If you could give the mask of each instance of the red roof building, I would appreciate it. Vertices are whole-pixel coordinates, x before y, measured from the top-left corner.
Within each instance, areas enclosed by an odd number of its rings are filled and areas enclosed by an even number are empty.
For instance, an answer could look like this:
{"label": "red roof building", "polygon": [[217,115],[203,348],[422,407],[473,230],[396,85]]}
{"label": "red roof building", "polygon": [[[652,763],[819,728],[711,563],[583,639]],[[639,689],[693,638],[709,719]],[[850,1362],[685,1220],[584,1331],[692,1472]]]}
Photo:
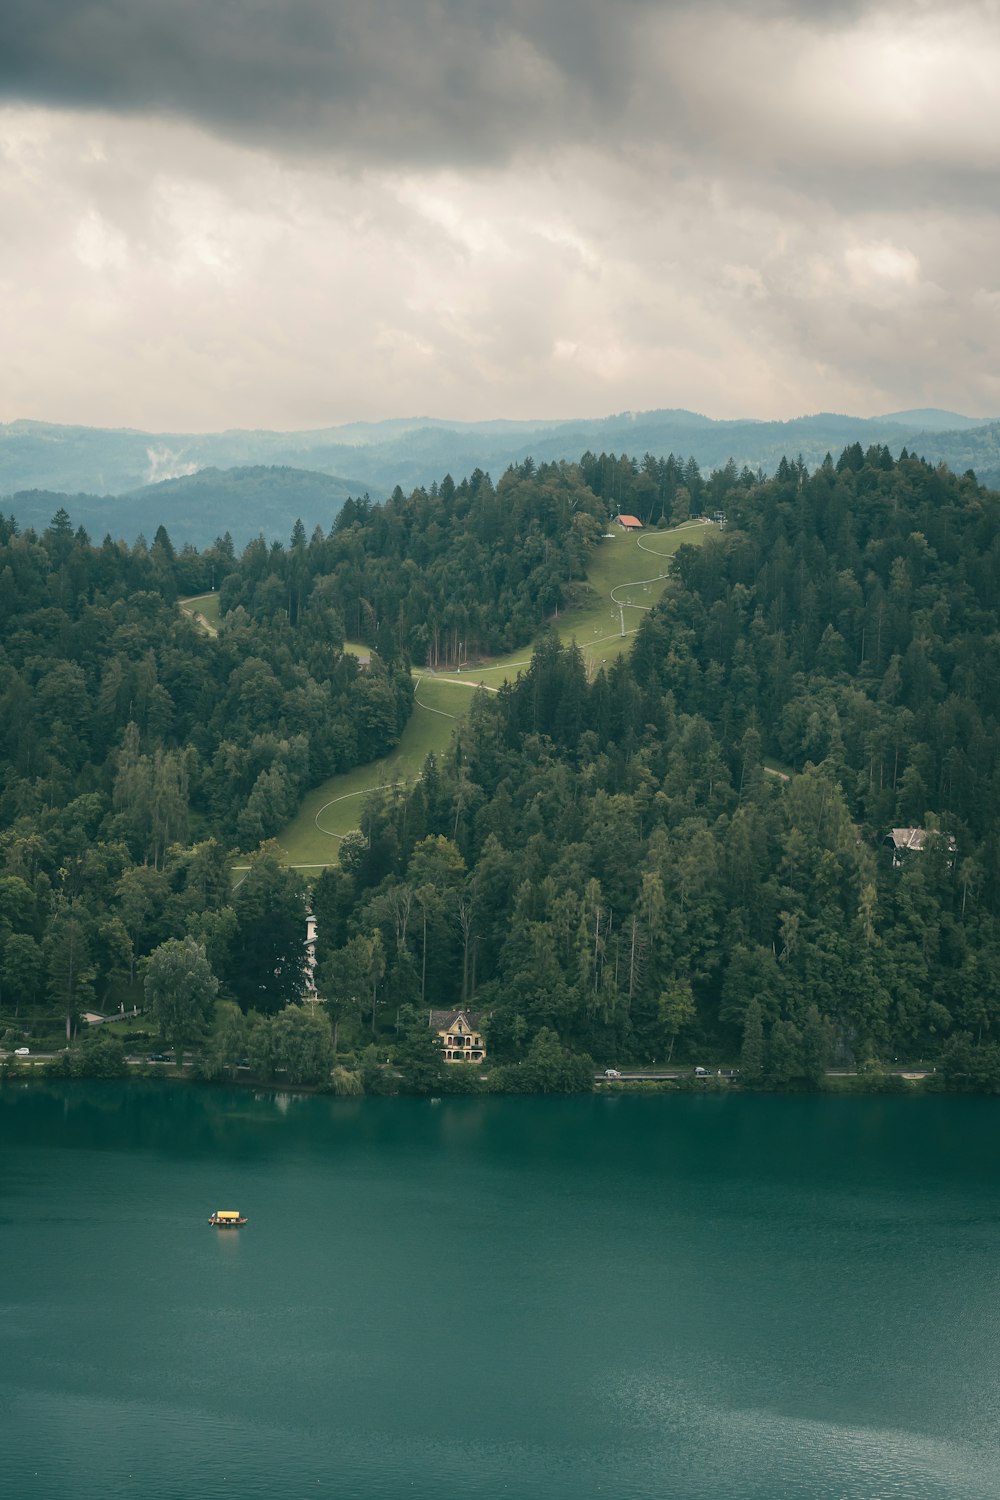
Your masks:
{"label": "red roof building", "polygon": [[637,530],[642,529],[642,523],[635,515],[619,514],[613,518],[615,522],[625,530]]}

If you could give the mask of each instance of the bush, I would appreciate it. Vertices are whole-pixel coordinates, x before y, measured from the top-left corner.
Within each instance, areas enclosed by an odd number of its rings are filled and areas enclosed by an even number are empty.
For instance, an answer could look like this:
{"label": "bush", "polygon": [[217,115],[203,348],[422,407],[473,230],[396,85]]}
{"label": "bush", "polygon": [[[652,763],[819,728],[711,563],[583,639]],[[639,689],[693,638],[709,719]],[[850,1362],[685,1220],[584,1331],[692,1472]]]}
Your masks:
{"label": "bush", "polygon": [[897,1094],[910,1091],[914,1086],[897,1074],[889,1073],[878,1067],[864,1069],[855,1076],[835,1076],[826,1078],[822,1085],[822,1092],[831,1093],[861,1095]]}
{"label": "bush", "polygon": [[87,1037],[78,1048],[62,1056],[68,1059],[70,1075],[76,1077],[116,1078],[124,1076],[127,1070],[124,1047],[120,1039],[112,1034],[103,1032]]}
{"label": "bush", "polygon": [[360,1072],[338,1065],[333,1068],[330,1079],[324,1090],[340,1097],[362,1097],[365,1092],[363,1080]]}
{"label": "bush", "polygon": [[382,1061],[383,1055],[372,1043],[362,1052],[361,1065],[361,1075],[364,1093],[371,1096],[383,1096],[392,1095],[398,1092],[398,1079]]}
{"label": "bush", "polygon": [[939,1066],[946,1088],[951,1091],[991,1094],[1000,1093],[1000,1045],[994,1042],[974,1044],[969,1033],[961,1032],[952,1036],[942,1049]]}
{"label": "bush", "polygon": [[490,1092],[530,1094],[571,1094],[592,1092],[594,1087],[594,1062],[584,1054],[576,1054],[561,1045],[558,1034],[550,1028],[542,1028],[533,1040],[526,1057],[522,1062],[502,1065],[494,1069],[489,1076],[488,1085]]}
{"label": "bush", "polygon": [[443,1094],[466,1096],[487,1092],[487,1081],[481,1076],[479,1066],[460,1063],[450,1066],[445,1066],[440,1086]]}

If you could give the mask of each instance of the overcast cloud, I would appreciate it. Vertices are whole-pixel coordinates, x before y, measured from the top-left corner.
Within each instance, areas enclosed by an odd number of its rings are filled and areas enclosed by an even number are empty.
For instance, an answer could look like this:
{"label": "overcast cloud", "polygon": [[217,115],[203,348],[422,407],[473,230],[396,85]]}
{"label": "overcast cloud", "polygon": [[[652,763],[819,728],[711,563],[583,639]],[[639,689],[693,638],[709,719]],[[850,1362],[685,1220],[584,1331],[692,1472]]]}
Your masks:
{"label": "overcast cloud", "polygon": [[0,416],[160,428],[299,427],[417,412],[446,417],[598,415],[621,409],[685,405],[718,416],[789,416],[825,408],[868,414],[916,404],[1000,414],[1000,6],[993,0],[965,4],[649,3],[645,0],[355,0],[5,0],[0,16],[0,276],[4,329]]}

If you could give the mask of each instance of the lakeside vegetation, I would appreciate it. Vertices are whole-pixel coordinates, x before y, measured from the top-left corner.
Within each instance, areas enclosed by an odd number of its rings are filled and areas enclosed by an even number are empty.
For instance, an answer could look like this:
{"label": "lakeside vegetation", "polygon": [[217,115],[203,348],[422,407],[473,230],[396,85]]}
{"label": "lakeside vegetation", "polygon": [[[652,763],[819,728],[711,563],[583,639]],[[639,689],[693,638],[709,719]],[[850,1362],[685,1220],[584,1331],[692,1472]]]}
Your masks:
{"label": "lakeside vegetation", "polygon": [[[160,1025],[190,977],[157,990],[157,972],[199,953],[226,1006],[221,1028],[214,990],[169,1022],[177,1048],[195,1044],[205,1076],[225,1076],[252,1051],[257,1073],[331,1066],[334,1041],[353,1058],[351,1085],[376,1088],[388,1054],[405,1080],[443,1087],[425,1015],[430,1004],[467,1004],[486,1016],[490,1064],[508,1088],[554,1076],[582,1079],[591,1064],[739,1058],[744,1080],[789,1088],[820,1080],[831,1062],[870,1070],[892,1056],[933,1058],[950,1086],[1000,1088],[997,652],[1000,648],[1000,500],[967,477],[857,445],[813,472],[786,460],[772,481],[730,466],[704,481],[694,465],[586,455],[580,464],[512,468],[495,487],[481,473],[386,502],[348,501],[329,535],[296,528],[287,546],[174,550],[162,529],[150,547],[92,542],[60,512],[42,535],[0,522],[0,756],[0,1037],[42,1044],[76,1031],[82,1011],[145,1004]],[[627,657],[610,631],[604,662],[588,658],[587,611],[612,612],[594,578],[631,543],[602,539],[617,505],[654,525],[642,540],[667,551],[665,527],[719,509],[728,522],[679,547],[669,578],[656,577]],[[389,785],[362,798],[357,834],[337,825],[337,858],[311,882],[323,1007],[304,1006],[303,879],[267,840],[344,773],[369,786],[379,765]],[[404,778],[390,759],[418,723],[412,672],[434,669],[417,690],[448,732],[430,743],[416,734]],[[471,691],[457,680],[493,653],[528,664],[494,691]],[[213,567],[222,579],[215,636],[175,606],[209,590]],[[896,861],[882,845],[890,826],[924,828],[923,850]],[[457,693],[468,710],[445,721]],[[344,648],[348,632],[370,661]]]}

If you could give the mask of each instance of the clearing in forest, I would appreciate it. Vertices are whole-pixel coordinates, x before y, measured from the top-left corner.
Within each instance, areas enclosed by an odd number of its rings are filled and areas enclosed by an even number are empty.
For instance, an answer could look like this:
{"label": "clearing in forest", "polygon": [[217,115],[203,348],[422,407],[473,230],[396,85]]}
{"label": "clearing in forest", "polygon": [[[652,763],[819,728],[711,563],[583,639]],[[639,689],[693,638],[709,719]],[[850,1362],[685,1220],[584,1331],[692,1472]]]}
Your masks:
{"label": "clearing in forest", "polygon": [[[297,815],[277,837],[288,863],[301,868],[321,868],[336,861],[340,838],[357,827],[366,792],[416,779],[429,752],[440,755],[447,747],[458,721],[467,713],[475,688],[497,689],[504,680],[513,679],[530,663],[530,646],[486,663],[474,662],[460,672],[414,668],[414,710],[396,748],[381,760],[333,777],[307,794]],[[553,621],[565,645],[575,639],[591,672],[628,650],[642,615],[657,602],[663,590],[670,559],[682,543],[700,543],[712,527],[698,520],[670,530],[611,534],[598,547],[578,602]],[[365,651],[353,644],[346,649]]]}
{"label": "clearing in forest", "polygon": [[219,596],[217,591],[178,600],[179,607],[193,618],[210,635],[216,636],[220,622],[220,613]]}

